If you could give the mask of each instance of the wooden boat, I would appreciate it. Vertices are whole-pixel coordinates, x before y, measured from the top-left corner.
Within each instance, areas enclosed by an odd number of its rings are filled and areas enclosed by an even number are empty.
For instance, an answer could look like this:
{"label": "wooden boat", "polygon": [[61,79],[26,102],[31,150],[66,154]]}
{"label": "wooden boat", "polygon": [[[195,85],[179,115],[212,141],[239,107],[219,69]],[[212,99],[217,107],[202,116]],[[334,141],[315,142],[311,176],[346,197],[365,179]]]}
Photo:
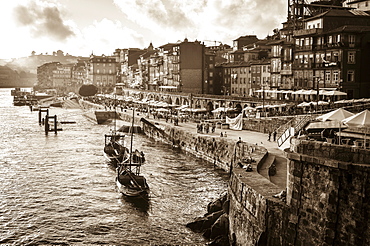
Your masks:
{"label": "wooden boat", "polygon": [[116,180],[117,187],[119,191],[124,195],[130,197],[146,197],[149,193],[149,187],[144,176],[140,175],[140,168],[141,164],[137,163],[126,163],[119,166],[117,173],[118,173]]}
{"label": "wooden boat", "polygon": [[[118,190],[124,195],[130,197],[146,197],[149,193],[149,187],[144,176],[140,174],[140,169],[142,164],[145,159],[140,157],[144,157],[142,152],[138,152],[136,149],[134,152],[132,151],[133,139],[133,129],[131,132],[130,150],[129,153],[129,158],[120,163],[117,169],[117,173],[116,182]],[[134,111],[133,114],[132,127],[134,123]],[[140,156],[136,156],[135,153],[140,153]]]}
{"label": "wooden boat", "polygon": [[114,110],[95,110],[95,116],[98,124],[102,124],[113,120],[114,119],[118,116],[116,111]]}
{"label": "wooden boat", "polygon": [[105,157],[113,167],[117,168],[118,164],[127,161],[130,156],[129,154],[129,150],[125,145],[124,141],[125,135],[115,131],[110,134],[105,134],[105,142],[104,151],[103,153]]}

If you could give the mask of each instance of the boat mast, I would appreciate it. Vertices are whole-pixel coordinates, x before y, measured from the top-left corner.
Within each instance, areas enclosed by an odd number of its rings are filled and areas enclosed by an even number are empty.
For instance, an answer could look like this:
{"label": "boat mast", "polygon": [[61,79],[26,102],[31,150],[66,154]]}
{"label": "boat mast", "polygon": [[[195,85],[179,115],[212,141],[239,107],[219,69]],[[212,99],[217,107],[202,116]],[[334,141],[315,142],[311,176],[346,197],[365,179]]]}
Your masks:
{"label": "boat mast", "polygon": [[117,105],[116,93],[115,91],[114,98],[114,133],[116,133],[116,123],[117,109],[116,111]]}
{"label": "boat mast", "polygon": [[131,131],[130,147],[130,169],[131,171],[132,157],[132,153],[133,137],[134,116],[135,109],[133,108],[132,122],[130,131]]}

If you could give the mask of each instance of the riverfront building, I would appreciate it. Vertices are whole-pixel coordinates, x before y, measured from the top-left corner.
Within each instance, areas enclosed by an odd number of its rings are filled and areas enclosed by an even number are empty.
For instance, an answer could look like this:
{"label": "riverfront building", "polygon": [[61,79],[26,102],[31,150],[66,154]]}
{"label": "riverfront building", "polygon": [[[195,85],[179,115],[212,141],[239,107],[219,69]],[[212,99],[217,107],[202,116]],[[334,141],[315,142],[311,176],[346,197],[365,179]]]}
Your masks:
{"label": "riverfront building", "polygon": [[55,71],[60,64],[61,66],[61,63],[59,62],[49,62],[51,63],[46,63],[42,65],[37,68],[37,76],[38,84],[37,82],[38,87],[43,88],[54,88],[53,73],[54,69]]}
{"label": "riverfront building", "polygon": [[115,56],[104,56],[106,55],[99,56],[91,55],[88,65],[88,82],[89,82],[95,85],[99,88],[99,92],[104,93],[111,93],[117,81],[117,70],[118,72],[116,58]]}
{"label": "riverfront building", "polygon": [[[260,96],[256,92],[260,90],[272,90],[287,95],[287,91],[308,90],[339,90],[347,93],[347,99],[370,97],[370,71],[367,67],[370,57],[370,48],[368,44],[370,37],[370,14],[366,12],[368,8],[368,1],[345,1],[342,6],[341,1],[319,1],[306,5],[303,0],[289,0],[287,21],[283,23],[283,29],[274,29],[274,34],[263,39],[259,39],[254,35],[241,36],[233,41],[233,48],[223,45],[207,47],[200,41],[191,42],[187,39],[174,43],[164,44],[155,49],[151,43],[148,48],[142,49],[134,48],[116,49],[113,56],[96,56],[92,55],[86,65],[88,73],[84,83],[92,83],[99,87],[99,92],[111,92],[116,83],[120,83],[129,88],[160,91],[180,92],[198,94],[232,95],[242,97],[253,97]],[[39,84],[54,86],[44,75],[40,75]],[[71,84],[81,83],[74,79]],[[275,93],[276,98],[280,97]]]}

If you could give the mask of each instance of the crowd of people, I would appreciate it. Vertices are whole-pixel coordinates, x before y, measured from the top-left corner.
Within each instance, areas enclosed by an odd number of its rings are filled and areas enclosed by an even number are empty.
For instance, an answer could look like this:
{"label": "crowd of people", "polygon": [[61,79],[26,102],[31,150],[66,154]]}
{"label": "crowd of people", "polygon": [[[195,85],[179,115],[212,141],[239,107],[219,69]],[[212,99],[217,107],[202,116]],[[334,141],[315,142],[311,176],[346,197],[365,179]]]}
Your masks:
{"label": "crowd of people", "polygon": [[214,133],[216,128],[216,123],[214,122],[210,123],[210,122],[203,121],[197,124],[197,133],[203,133],[207,134],[210,133]]}

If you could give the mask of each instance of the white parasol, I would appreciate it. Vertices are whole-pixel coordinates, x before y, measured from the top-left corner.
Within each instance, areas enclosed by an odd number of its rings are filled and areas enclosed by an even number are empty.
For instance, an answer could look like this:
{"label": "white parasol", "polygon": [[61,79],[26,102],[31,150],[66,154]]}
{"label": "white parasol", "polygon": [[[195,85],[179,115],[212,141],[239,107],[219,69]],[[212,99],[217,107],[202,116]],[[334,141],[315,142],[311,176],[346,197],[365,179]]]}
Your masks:
{"label": "white parasol", "polygon": [[[364,111],[349,117],[341,121],[345,124],[351,127],[355,127],[368,129],[370,126],[370,111],[368,110],[364,110]],[[366,130],[365,132],[365,141],[366,141]],[[364,147],[365,149],[366,147],[366,142],[365,142]]]}
{"label": "white parasol", "polygon": [[342,121],[343,120],[353,115],[355,115],[354,114],[342,108],[338,108],[340,109],[335,110],[320,116],[315,119],[325,122],[326,121],[337,121],[339,124],[339,145],[341,142],[341,130],[342,126],[341,125],[343,124]]}

